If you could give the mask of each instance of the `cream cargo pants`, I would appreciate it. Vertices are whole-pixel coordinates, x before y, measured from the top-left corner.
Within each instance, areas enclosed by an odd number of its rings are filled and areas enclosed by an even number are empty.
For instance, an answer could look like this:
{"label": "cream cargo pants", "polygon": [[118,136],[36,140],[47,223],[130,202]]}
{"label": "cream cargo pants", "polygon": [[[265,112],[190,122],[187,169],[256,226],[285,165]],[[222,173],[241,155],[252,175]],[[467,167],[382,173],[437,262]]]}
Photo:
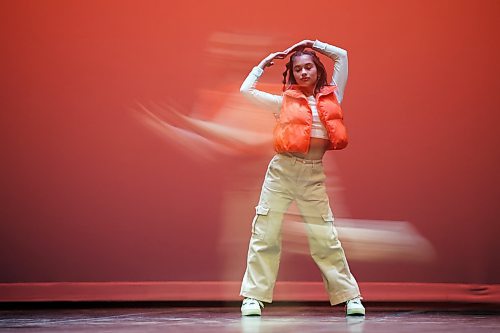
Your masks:
{"label": "cream cargo pants", "polygon": [[350,271],[333,223],[334,219],[329,203],[324,181],[325,176],[321,160],[306,160],[283,154],[278,154],[273,157],[268,167],[252,227],[252,234],[249,246],[246,271],[243,280],[240,295],[266,302],[272,302],[273,293],[279,266],[281,250],[281,227],[284,214],[291,203],[295,200],[306,226],[311,256],[320,270],[332,306],[341,303],[360,295],[357,283]]}

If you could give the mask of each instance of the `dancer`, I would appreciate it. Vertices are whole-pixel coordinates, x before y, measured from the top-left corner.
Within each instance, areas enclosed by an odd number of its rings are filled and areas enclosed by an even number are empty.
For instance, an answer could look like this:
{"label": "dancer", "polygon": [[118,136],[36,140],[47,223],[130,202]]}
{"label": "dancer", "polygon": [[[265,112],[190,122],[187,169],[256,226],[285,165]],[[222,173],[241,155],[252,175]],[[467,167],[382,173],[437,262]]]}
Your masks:
{"label": "dancer", "polygon": [[[284,51],[271,54],[254,67],[239,90],[251,100],[275,113],[277,121],[274,131],[273,142],[276,153],[269,164],[252,224],[252,234],[249,246],[246,270],[243,279],[240,295],[244,297],[241,309],[243,315],[260,315],[265,302],[271,303],[278,270],[281,251],[281,227],[284,214],[294,200],[305,222],[311,255],[320,270],[331,304],[335,305],[346,302],[346,315],[365,315],[365,309],[361,302],[359,287],[348,266],[343,249],[338,239],[326,190],[322,159],[326,151],[344,148],[347,144],[347,135],[340,106],[343,96],[348,74],[348,59],[346,50],[319,41],[303,40]],[[256,85],[265,68],[274,65],[274,59],[284,59],[288,54],[292,54],[283,74],[283,95],[276,95],[257,90]],[[327,84],[327,73],[315,50],[334,60],[334,70],[331,83]]]}

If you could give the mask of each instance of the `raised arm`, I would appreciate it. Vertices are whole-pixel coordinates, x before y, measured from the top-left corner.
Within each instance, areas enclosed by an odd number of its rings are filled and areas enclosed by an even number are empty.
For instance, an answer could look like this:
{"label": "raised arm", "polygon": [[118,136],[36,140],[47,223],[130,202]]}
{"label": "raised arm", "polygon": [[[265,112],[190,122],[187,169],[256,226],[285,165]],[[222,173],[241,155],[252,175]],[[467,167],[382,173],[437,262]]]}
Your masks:
{"label": "raised arm", "polygon": [[334,61],[334,70],[331,84],[337,85],[337,98],[340,104],[342,101],[348,76],[348,62],[347,51],[341,48],[316,40],[312,46],[313,49],[329,57]]}
{"label": "raised arm", "polygon": [[265,68],[273,65],[273,59],[278,58],[284,58],[284,53],[280,52],[271,54],[260,62],[258,66],[255,66],[247,77],[244,81],[240,88],[240,92],[246,97],[250,100],[258,105],[270,110],[275,114],[279,113],[282,103],[282,96],[276,95],[261,91],[256,89],[256,85],[259,79],[262,75]]}

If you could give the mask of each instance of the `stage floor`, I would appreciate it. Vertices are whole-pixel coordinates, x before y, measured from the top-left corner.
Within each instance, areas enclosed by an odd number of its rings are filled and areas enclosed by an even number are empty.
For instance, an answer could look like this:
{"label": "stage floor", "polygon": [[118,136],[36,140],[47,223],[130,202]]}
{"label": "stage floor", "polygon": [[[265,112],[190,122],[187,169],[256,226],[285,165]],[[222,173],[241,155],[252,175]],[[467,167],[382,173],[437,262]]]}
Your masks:
{"label": "stage floor", "polygon": [[457,332],[466,333],[500,332],[500,312],[496,310],[473,309],[455,310],[444,307],[406,309],[388,308],[367,305],[367,318],[359,317],[345,318],[342,307],[273,305],[266,306],[262,317],[241,317],[238,306],[179,306],[121,307],[81,308],[23,308],[9,309],[4,306],[0,311],[0,332],[7,332],[134,332],[198,332],[213,333],[218,332],[266,333],[323,332],[348,333],[378,332],[382,333],[431,332]]}

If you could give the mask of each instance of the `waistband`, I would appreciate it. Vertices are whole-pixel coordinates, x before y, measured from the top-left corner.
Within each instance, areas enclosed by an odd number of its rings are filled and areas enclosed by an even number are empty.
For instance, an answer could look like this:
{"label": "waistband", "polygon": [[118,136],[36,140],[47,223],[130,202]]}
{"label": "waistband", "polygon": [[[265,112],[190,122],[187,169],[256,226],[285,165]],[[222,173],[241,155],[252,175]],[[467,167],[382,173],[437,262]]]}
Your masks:
{"label": "waistband", "polygon": [[279,153],[276,155],[278,158],[282,158],[288,160],[294,164],[296,163],[307,164],[311,164],[313,165],[318,164],[322,164],[322,159],[306,159],[295,156],[288,153]]}

